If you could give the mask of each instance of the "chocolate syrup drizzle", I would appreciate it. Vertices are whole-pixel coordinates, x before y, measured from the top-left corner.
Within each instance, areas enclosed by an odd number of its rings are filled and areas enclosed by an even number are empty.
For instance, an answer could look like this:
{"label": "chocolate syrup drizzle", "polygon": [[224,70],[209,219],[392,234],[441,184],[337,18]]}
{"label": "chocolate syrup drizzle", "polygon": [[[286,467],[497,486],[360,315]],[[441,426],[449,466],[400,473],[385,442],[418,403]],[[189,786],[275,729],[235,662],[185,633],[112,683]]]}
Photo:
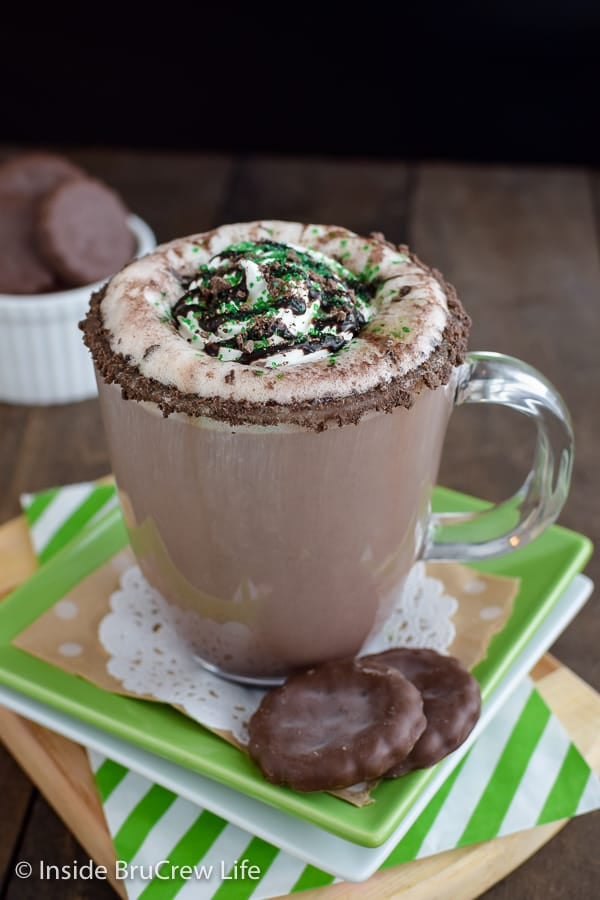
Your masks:
{"label": "chocolate syrup drizzle", "polygon": [[[198,275],[181,283],[185,292],[178,298],[171,311],[174,324],[179,327],[186,318],[189,326],[191,316],[206,337],[202,349],[206,353],[217,358],[226,347],[241,353],[235,361],[246,364],[291,350],[301,350],[305,355],[324,349],[334,354],[348,344],[349,339],[357,335],[367,322],[367,310],[378,287],[378,282],[361,279],[335,261],[327,260],[280,242],[266,240],[245,242],[230,246],[219,253],[215,264],[208,263],[200,267]],[[251,304],[242,260],[251,260],[257,264],[267,287],[267,294]],[[307,312],[306,293],[310,302],[318,301],[318,309],[306,331],[292,332],[280,316],[282,311],[290,311],[297,317]],[[238,333],[229,338],[216,336],[218,329],[227,330],[228,326],[236,326]],[[300,284],[308,290],[299,291]]]}

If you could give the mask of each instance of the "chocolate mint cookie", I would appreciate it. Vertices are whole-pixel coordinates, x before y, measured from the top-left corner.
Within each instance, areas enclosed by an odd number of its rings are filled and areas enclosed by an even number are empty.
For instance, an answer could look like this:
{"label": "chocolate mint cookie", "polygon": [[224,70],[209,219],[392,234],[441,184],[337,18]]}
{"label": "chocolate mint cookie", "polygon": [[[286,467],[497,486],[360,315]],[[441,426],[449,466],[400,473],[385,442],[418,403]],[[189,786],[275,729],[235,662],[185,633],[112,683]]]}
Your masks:
{"label": "chocolate mint cookie", "polygon": [[19,194],[38,199],[66,180],[85,176],[81,169],[77,167],[62,157],[43,153],[33,153],[17,156],[0,165],[0,193]]}
{"label": "chocolate mint cookie", "polygon": [[39,256],[33,238],[33,230],[35,207],[28,196],[16,194],[0,194],[0,293],[15,294],[35,294],[50,290],[54,281],[54,276],[51,270]]}
{"label": "chocolate mint cookie", "polygon": [[0,292],[19,294],[33,294],[48,291],[53,287],[56,280],[53,269],[40,255],[35,234],[38,205],[42,196],[66,180],[82,176],[81,171],[65,159],[48,154],[34,153],[13,158],[0,166]]}
{"label": "chocolate mint cookie", "polygon": [[44,259],[66,284],[74,286],[91,283],[109,276],[122,267],[134,254],[134,240],[127,223],[127,211],[116,193],[95,180],[83,178],[66,182],[46,195],[40,207],[37,232],[39,248]]}
{"label": "chocolate mint cookie", "polygon": [[372,667],[363,662],[348,659],[326,663],[291,677],[281,686],[267,693],[249,724],[249,751],[267,779],[276,784],[285,784],[299,791],[334,790],[379,777],[407,756],[425,727],[421,696],[416,688],[396,670],[379,664]]}
{"label": "chocolate mint cookie", "polygon": [[369,668],[379,665],[397,670],[416,687],[422,696],[427,726],[410,753],[404,760],[398,762],[385,773],[386,777],[396,777],[413,770],[432,766],[459,747],[471,732],[479,717],[481,704],[480,689],[477,681],[458,659],[427,649],[399,648],[364,657],[359,662]]}

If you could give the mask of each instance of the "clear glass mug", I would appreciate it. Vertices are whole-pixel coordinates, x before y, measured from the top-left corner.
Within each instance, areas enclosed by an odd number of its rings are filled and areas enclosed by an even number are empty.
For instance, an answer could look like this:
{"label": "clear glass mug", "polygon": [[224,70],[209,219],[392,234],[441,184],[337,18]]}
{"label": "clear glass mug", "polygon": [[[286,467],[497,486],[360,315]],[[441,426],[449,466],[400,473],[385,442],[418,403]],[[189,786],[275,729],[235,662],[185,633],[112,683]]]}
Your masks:
{"label": "clear glass mug", "polygon": [[[387,619],[411,566],[419,559],[474,561],[510,552],[538,536],[558,515],[568,494],[573,456],[573,437],[568,411],[557,392],[542,375],[523,362],[497,353],[471,353],[446,386],[422,391],[412,408],[366,415],[358,425],[333,426],[322,432],[291,426],[239,426],[176,414],[165,419],[155,405],[122,399],[118,385],[106,385],[98,375],[100,399],[114,470],[132,547],[147,580],[169,601],[187,610],[185,636],[202,664],[226,677],[257,684],[275,683],[294,669],[357,653],[368,635]],[[477,514],[431,514],[430,505],[448,420],[454,407],[467,403],[493,403],[513,408],[533,420],[538,434],[532,468],[520,489],[507,501]],[[469,541],[456,538],[466,521],[478,537]]]}

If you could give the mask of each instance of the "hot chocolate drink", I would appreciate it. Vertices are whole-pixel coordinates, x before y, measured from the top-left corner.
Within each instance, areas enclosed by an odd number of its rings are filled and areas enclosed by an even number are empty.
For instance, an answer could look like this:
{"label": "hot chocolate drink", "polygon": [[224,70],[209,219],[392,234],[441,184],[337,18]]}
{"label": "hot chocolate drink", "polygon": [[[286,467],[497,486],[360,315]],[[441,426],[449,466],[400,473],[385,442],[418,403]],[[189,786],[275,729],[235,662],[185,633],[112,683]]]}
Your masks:
{"label": "hot chocolate drink", "polygon": [[202,662],[227,675],[264,681],[314,663],[356,654],[369,633],[386,619],[411,565],[430,544],[429,505],[448,419],[457,393],[469,378],[464,363],[469,321],[452,288],[411,254],[376,235],[364,238],[342,228],[271,221],[228,226],[167,244],[123,269],[94,297],[83,328],[96,365],[104,421],[130,539],[147,580],[169,600],[188,610],[188,636]]}

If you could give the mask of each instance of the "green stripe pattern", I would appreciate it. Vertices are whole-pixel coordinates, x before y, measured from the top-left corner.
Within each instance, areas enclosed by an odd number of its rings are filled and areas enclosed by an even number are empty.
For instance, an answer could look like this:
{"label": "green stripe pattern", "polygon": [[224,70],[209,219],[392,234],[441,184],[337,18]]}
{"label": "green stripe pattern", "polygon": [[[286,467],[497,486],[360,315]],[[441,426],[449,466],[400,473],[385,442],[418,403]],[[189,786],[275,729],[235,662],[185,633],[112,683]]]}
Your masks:
{"label": "green stripe pattern", "polygon": [[322,887],[331,884],[335,880],[333,876],[309,864],[291,888],[290,893],[297,892],[313,888]]}
{"label": "green stripe pattern", "polygon": [[25,512],[28,524],[31,530],[44,511],[50,504],[59,492],[60,488],[53,488],[39,493],[31,498],[31,502],[25,501]]}
{"label": "green stripe pattern", "polygon": [[[277,862],[277,878],[270,881],[277,894],[296,893],[334,883],[333,875],[307,864],[299,872],[298,861],[265,841],[245,833],[218,816],[177,798],[173,793],[136,775],[134,797],[127,795],[129,770],[111,760],[90,752],[96,784],[109,824],[118,812],[119,824],[111,829],[117,859],[150,867],[164,858],[174,867],[197,866],[196,883],[177,874],[168,880],[155,878],[144,883],[125,882],[129,896],[143,900],[171,900],[179,895],[193,898],[202,883],[201,896],[227,900],[260,900],[274,894],[261,892],[261,881],[233,877],[242,860],[259,868],[262,879]],[[497,835],[510,806],[522,787],[527,766],[543,737],[552,714],[538,693],[526,689],[521,700],[517,697],[506,703],[522,704],[509,734],[502,733],[502,723],[492,722],[487,731],[497,726],[497,743],[504,748],[489,772],[485,772],[478,797],[467,797],[465,818],[457,817],[455,801],[452,812],[457,821],[451,823],[455,836],[448,846],[439,846],[439,850],[489,840]],[[76,485],[60,489],[56,488],[22,499],[34,547],[41,563],[49,559],[83,529],[92,529],[117,501],[114,486]],[[590,809],[600,807],[600,786],[576,748],[570,743],[566,753],[556,760],[556,776],[548,781],[547,796],[540,798],[538,825],[576,814],[585,790]],[[382,869],[416,859],[435,829],[448,824],[443,815],[453,797],[453,792],[478,745],[473,747],[437,792],[384,863]],[[210,855],[213,847],[230,837],[233,846],[241,847],[239,858],[230,860],[221,879],[222,860]],[[147,841],[161,849],[157,859],[142,859]],[[181,821],[193,823],[183,830],[165,824],[168,815]],[[286,879],[286,859],[290,871]]]}
{"label": "green stripe pattern", "polygon": [[545,824],[575,815],[582,794],[587,785],[590,774],[590,768],[573,744],[571,744],[537,821],[538,825]]}
{"label": "green stripe pattern", "polygon": [[533,691],[511,735],[500,759],[492,773],[475,809],[470,817],[458,842],[460,847],[481,841],[486,833],[491,837],[497,834],[510,805],[519,787],[528,762],[540,739],[551,713],[537,691]]}
{"label": "green stripe pattern", "polygon": [[130,863],[142,845],[147,836],[147,822],[152,821],[159,821],[175,800],[177,795],[154,783],[130,813],[114,836],[115,846],[119,848],[118,858]]}
{"label": "green stripe pattern", "polygon": [[[164,856],[173,867],[190,866],[197,866],[201,861],[205,861],[206,855],[219,836],[228,825],[226,821],[208,811],[204,810],[185,834],[171,850]],[[186,879],[177,876],[167,881],[156,879],[152,880],[139,896],[144,900],[172,900],[186,883]],[[115,848],[119,859],[119,848],[115,839]],[[147,861],[156,864],[157,860]]]}
{"label": "green stripe pattern", "polygon": [[21,499],[34,546],[40,563],[46,562],[86,528],[98,522],[102,515],[117,504],[115,485],[110,484],[93,486],[94,485],[73,485],[60,489],[54,488],[35,495],[27,495]]}
{"label": "green stripe pattern", "polygon": [[106,758],[95,773],[95,778],[96,786],[101,800],[103,803],[127,774],[128,770],[123,766],[107,758]]}

